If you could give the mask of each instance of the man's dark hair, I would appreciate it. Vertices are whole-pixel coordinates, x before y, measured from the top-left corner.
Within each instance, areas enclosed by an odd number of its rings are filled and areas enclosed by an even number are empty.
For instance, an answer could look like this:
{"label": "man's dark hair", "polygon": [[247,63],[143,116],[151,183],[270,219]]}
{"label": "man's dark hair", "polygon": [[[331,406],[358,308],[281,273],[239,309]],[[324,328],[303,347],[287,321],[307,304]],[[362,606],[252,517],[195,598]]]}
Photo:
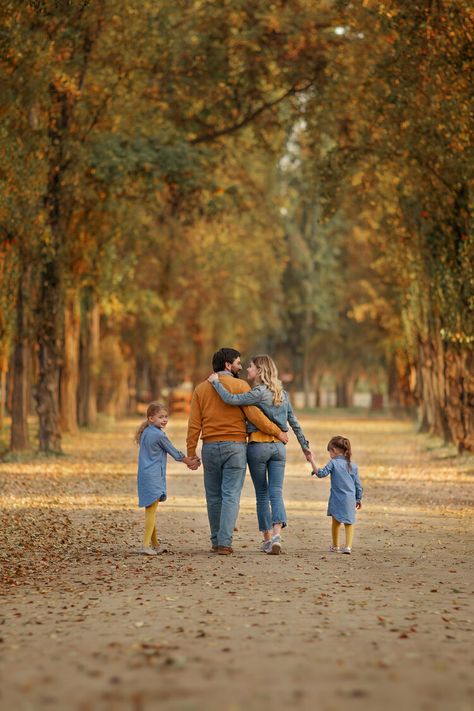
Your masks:
{"label": "man's dark hair", "polygon": [[214,353],[212,360],[212,364],[214,372],[217,372],[225,370],[225,363],[227,362],[232,363],[235,359],[241,355],[237,350],[230,348],[222,348]]}

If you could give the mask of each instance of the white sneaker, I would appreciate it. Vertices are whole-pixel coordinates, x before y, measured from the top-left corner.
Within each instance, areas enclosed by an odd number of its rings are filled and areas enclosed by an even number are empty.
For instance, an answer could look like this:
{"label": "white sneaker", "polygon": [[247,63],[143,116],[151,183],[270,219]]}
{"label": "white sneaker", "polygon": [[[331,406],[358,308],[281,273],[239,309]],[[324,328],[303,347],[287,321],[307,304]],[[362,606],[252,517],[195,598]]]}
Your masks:
{"label": "white sneaker", "polygon": [[161,543],[157,546],[152,546],[153,550],[158,554],[160,554],[167,553],[169,550],[168,546],[165,544],[161,544]]}
{"label": "white sneaker", "polygon": [[348,554],[350,555],[352,550],[351,547],[345,547],[342,549],[342,553],[344,554]]}
{"label": "white sneaker", "polygon": [[275,555],[279,555],[281,551],[281,537],[280,535],[276,535],[272,537],[271,544],[271,549],[268,554]]}
{"label": "white sneaker", "polygon": [[331,545],[329,548],[329,551],[333,553],[337,553],[341,552],[341,548],[338,546]]}
{"label": "white sneaker", "polygon": [[272,547],[272,541],[270,540],[264,540],[261,545],[260,550],[262,552],[267,554],[271,553]]}
{"label": "white sneaker", "polygon": [[142,547],[139,551],[140,554],[150,555],[152,556],[157,555],[157,552],[154,548],[150,547],[142,546]]}

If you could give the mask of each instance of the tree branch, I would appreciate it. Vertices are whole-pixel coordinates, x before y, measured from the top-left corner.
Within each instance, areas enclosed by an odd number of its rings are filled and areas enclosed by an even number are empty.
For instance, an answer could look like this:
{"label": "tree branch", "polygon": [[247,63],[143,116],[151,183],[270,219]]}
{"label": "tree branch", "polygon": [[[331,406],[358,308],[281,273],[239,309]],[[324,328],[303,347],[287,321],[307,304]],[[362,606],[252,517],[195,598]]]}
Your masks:
{"label": "tree branch", "polygon": [[247,125],[256,119],[260,114],[282,102],[290,96],[306,91],[312,86],[315,80],[313,79],[301,88],[294,85],[281,96],[273,101],[266,102],[256,109],[250,112],[239,121],[229,126],[198,136],[190,141],[191,144],[196,145],[202,143],[211,142],[222,136],[233,133]]}

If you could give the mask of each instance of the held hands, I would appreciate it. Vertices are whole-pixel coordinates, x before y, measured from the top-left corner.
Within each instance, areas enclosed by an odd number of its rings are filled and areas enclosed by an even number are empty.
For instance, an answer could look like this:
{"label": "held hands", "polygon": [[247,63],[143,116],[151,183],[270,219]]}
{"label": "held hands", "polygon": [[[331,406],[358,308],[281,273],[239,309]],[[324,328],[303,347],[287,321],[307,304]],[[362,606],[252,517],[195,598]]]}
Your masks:
{"label": "held hands", "polygon": [[312,470],[311,474],[312,476],[316,476],[315,471],[316,473],[317,467],[318,468],[313,454],[311,450],[306,450],[305,452],[305,456],[307,460],[311,465],[312,466]]}
{"label": "held hands", "polygon": [[201,461],[200,458],[195,455],[196,456],[190,457],[186,456],[182,460],[190,470],[197,470],[200,465],[201,465]]}
{"label": "held hands", "polygon": [[217,373],[213,372],[208,378],[208,380],[211,384],[219,379]]}

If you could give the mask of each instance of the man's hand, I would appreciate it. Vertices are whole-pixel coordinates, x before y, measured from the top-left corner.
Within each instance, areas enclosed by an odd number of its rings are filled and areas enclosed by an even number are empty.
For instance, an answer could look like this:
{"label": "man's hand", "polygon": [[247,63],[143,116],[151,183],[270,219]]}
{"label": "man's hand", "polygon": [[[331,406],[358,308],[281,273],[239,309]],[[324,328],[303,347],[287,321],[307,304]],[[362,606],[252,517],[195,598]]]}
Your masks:
{"label": "man's hand", "polygon": [[219,379],[217,373],[213,372],[208,378],[208,380],[211,384]]}
{"label": "man's hand", "polygon": [[361,501],[357,501],[356,504],[356,508],[357,510],[361,509],[362,506]]}
{"label": "man's hand", "polygon": [[182,461],[186,464],[186,465],[189,469],[193,470],[197,470],[198,468],[201,464],[201,460],[196,455],[192,457],[185,456]]}
{"label": "man's hand", "polygon": [[280,431],[278,438],[282,443],[287,444],[289,439],[288,433],[283,431]]}

